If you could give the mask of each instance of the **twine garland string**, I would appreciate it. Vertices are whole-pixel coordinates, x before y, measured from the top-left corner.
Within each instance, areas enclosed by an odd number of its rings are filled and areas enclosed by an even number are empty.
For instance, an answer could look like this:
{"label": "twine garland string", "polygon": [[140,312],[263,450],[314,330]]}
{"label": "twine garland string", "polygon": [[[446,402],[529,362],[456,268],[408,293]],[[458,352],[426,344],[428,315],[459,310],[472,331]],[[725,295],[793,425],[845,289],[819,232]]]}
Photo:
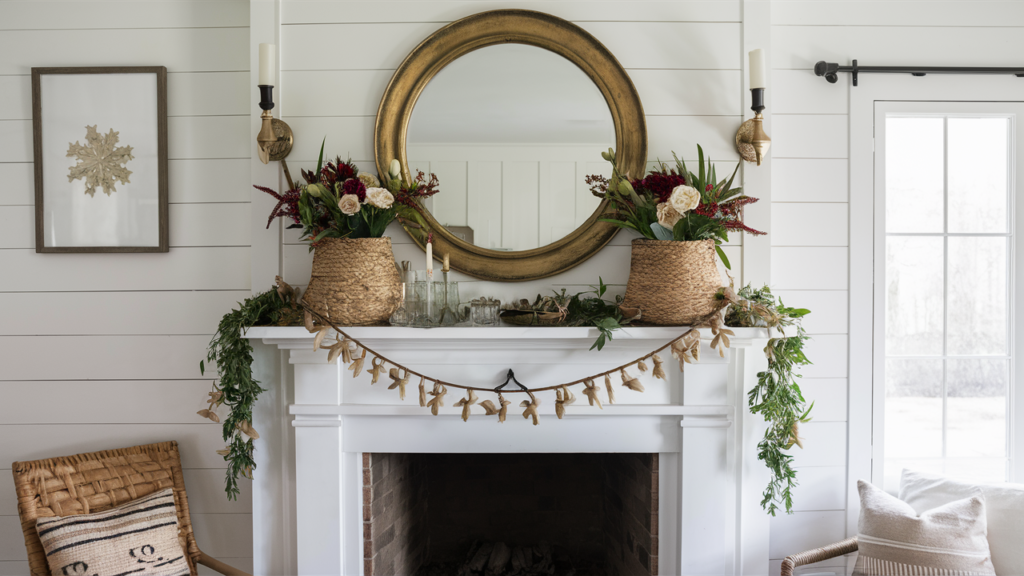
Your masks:
{"label": "twine garland string", "polygon": [[[684,363],[690,363],[692,358],[699,361],[699,331],[694,327],[658,348],[632,361],[608,370],[587,377],[564,383],[525,390],[519,389],[498,390],[494,387],[480,387],[454,383],[441,380],[411,369],[390,359],[344,331],[329,319],[315,311],[303,301],[299,301],[306,314],[306,328],[311,332],[317,332],[313,348],[325,347],[331,349],[329,360],[337,359],[340,349],[355,345],[374,356],[372,363],[377,366],[376,359],[380,360],[380,366],[388,364],[406,373],[406,379],[411,375],[421,378],[421,384],[425,381],[433,382],[437,386],[451,387],[474,392],[483,392],[507,394],[518,393],[527,393],[533,399],[533,393],[556,390],[589,382],[621,372],[630,367],[642,364],[644,360],[654,358],[658,353],[671,348],[673,356],[679,358],[681,371]],[[724,349],[729,347],[728,335],[735,335],[732,331],[721,326],[721,318],[719,314],[730,303],[728,298],[717,302],[713,311],[695,322],[695,326],[710,325],[711,330],[715,335],[712,345],[718,349],[720,355],[724,355]],[[329,326],[339,334],[336,343],[331,346],[323,346],[322,342]],[[663,371],[655,370],[655,377],[666,379]],[[313,318],[322,325],[318,328],[313,325]],[[660,369],[660,357],[655,362]]]}

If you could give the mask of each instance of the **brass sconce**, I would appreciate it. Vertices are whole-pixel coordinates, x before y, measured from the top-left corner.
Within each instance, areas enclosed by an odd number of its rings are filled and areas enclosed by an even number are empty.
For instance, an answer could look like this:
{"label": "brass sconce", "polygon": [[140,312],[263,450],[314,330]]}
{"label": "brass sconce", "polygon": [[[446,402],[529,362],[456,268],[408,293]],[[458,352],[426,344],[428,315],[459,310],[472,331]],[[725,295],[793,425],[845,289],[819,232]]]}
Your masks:
{"label": "brass sconce", "polygon": [[759,49],[750,52],[750,89],[752,97],[752,104],[751,108],[755,113],[754,118],[744,121],[735,135],[737,149],[743,159],[761,165],[762,159],[765,158],[771,145],[771,140],[763,128],[764,93],[766,84],[764,72],[765,68],[763,51]]}
{"label": "brass sconce", "polygon": [[262,126],[257,138],[259,159],[265,164],[271,161],[283,161],[289,154],[293,144],[292,130],[284,121],[274,118],[271,111],[274,106],[272,93],[275,81],[276,69],[276,46],[272,44],[260,44],[260,62],[258,87],[261,95],[260,108],[264,111],[261,115],[262,121]]}

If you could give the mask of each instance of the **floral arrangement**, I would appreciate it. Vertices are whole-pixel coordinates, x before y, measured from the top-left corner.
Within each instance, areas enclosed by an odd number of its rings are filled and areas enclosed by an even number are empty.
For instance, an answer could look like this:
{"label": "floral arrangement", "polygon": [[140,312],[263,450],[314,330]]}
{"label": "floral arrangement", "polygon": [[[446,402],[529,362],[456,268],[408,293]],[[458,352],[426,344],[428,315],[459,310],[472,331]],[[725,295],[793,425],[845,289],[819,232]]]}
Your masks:
{"label": "floral arrangement", "polygon": [[387,226],[398,217],[423,223],[420,201],[439,192],[437,177],[432,173],[428,179],[421,170],[412,182],[404,182],[399,161],[392,160],[383,182],[372,174],[360,171],[350,159],[343,162],[339,156],[334,162],[323,163],[323,144],[315,171],[302,170],[301,174],[306,183],[286,192],[282,195],[267,187],[253,186],[278,200],[268,219],[268,225],[277,217],[290,218],[293,223],[288,227],[303,229],[302,240],[310,242],[311,251],[324,238],[377,238],[382,237]]}
{"label": "floral arrangement", "polygon": [[688,171],[685,163],[673,154],[676,166],[670,170],[664,163],[641,179],[631,179],[619,172],[612,148],[601,156],[612,164],[613,170],[611,180],[595,174],[585,179],[595,197],[609,200],[613,212],[601,219],[622,228],[632,229],[649,239],[683,241],[714,240],[717,252],[727,269],[732,267],[720,245],[728,240],[728,231],[739,231],[757,235],[764,234],[745,225],[742,219],[742,207],[758,200],[742,194],[742,189],[731,187],[737,170],[726,180],[718,181],[715,169],[709,158],[705,167],[703,149],[698,145],[698,174]]}

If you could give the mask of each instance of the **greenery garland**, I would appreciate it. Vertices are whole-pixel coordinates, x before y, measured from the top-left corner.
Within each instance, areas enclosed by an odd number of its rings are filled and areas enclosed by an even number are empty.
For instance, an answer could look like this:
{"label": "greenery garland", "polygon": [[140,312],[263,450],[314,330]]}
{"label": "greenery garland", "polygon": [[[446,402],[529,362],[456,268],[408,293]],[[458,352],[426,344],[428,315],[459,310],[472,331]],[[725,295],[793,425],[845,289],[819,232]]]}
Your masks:
{"label": "greenery garland", "polygon": [[[737,327],[763,327],[777,330],[780,335],[769,339],[764,351],[768,361],[768,370],[758,373],[758,384],[748,392],[748,406],[753,414],[762,414],[769,426],[758,446],[758,458],[765,462],[771,473],[771,479],[763,494],[762,508],[775,517],[779,504],[783,504],[787,513],[792,513],[792,490],[797,484],[795,471],[792,467],[793,456],[787,452],[795,445],[802,448],[798,425],[810,421],[809,414],[814,405],[807,406],[797,381],[801,376],[794,371],[799,367],[811,364],[804,352],[804,345],[809,338],[801,325],[801,319],[811,312],[807,309],[787,307],[772,294],[768,286],[755,290],[748,285],[739,291],[738,296],[747,302],[731,305],[726,312],[726,325]],[[795,334],[786,335],[786,328],[795,327]]]}
{"label": "greenery garland", "polygon": [[[239,492],[238,479],[241,475],[251,480],[256,464],[253,457],[255,440],[259,435],[252,426],[252,409],[260,393],[265,391],[252,375],[253,347],[244,334],[248,327],[262,325],[285,325],[299,322],[300,314],[294,302],[280,288],[255,295],[240,303],[238,308],[227,314],[220,321],[217,331],[209,343],[206,361],[215,364],[219,374],[219,386],[216,380],[210,395],[210,408],[198,412],[216,423],[220,421],[212,407],[226,404],[231,410],[222,425],[222,435],[228,446],[218,452],[228,464],[225,491],[230,499],[237,499]],[[200,371],[205,375],[206,363],[200,360]]]}

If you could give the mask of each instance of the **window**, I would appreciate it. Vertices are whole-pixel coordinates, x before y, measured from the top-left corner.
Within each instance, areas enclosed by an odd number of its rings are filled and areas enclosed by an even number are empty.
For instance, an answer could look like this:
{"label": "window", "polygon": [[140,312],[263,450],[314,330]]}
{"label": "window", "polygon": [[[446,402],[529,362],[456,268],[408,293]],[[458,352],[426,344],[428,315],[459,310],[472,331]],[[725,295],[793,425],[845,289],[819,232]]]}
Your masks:
{"label": "window", "polygon": [[1013,189],[1015,120],[1013,114],[990,112],[994,104],[946,103],[883,103],[876,117],[876,185],[885,195],[876,201],[876,306],[881,306],[881,327],[876,330],[876,356],[881,353],[881,367],[876,359],[875,466],[881,458],[885,489],[896,492],[903,467],[990,482],[1008,479],[1010,403],[1014,370],[1013,340],[1014,324],[1014,254]]}

